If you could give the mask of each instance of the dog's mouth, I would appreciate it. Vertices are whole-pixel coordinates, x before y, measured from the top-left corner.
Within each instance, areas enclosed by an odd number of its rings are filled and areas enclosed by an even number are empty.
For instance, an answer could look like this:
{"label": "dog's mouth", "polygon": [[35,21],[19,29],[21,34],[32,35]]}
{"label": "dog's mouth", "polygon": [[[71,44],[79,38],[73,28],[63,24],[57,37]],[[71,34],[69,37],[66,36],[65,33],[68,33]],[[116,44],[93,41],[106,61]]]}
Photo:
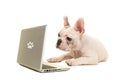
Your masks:
{"label": "dog's mouth", "polygon": [[66,46],[68,47],[64,47],[64,45],[59,45],[61,46],[56,46],[56,48],[64,51],[70,51],[69,45]]}
{"label": "dog's mouth", "polygon": [[58,48],[61,50],[66,51],[71,51],[68,49]]}

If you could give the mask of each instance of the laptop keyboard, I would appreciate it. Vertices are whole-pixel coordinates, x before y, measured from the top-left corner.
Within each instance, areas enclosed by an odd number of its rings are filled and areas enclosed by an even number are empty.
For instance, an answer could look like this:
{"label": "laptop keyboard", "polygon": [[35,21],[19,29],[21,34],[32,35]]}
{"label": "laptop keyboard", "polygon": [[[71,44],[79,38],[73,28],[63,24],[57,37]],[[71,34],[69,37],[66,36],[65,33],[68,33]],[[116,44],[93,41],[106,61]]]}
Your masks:
{"label": "laptop keyboard", "polygon": [[46,69],[57,68],[49,65],[48,65],[42,64],[42,69]]}

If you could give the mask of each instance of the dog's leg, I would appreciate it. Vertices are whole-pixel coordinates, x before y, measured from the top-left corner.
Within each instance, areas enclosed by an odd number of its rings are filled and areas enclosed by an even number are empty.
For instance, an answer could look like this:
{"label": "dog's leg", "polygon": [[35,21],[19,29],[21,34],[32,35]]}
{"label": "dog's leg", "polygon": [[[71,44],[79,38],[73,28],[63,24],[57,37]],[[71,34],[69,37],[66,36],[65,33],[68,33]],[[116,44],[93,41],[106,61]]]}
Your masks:
{"label": "dog's leg", "polygon": [[51,58],[46,61],[53,63],[56,62],[60,62],[67,59],[71,59],[73,57],[68,53],[61,56],[57,57],[55,57]]}
{"label": "dog's leg", "polygon": [[66,63],[71,66],[85,65],[93,65],[98,63],[98,57],[96,56],[82,56],[84,57],[80,57],[75,59],[70,59],[66,60]]}

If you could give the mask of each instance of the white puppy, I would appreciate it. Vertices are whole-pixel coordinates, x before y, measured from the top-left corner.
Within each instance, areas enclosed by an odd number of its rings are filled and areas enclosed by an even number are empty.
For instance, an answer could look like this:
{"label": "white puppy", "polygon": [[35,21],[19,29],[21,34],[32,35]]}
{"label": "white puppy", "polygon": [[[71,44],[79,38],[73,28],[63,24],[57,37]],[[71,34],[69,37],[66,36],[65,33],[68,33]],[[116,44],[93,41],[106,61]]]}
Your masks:
{"label": "white puppy", "polygon": [[98,41],[98,40],[88,36],[84,34],[85,30],[84,29],[84,20],[82,18],[78,19],[73,27],[70,27],[68,20],[68,18],[66,17],[64,17],[64,28],[59,32],[58,36],[58,40],[56,46],[58,48],[65,51],[69,51],[70,52],[59,57],[56,57],[48,59],[48,62],[60,62],[64,60],[66,60],[66,63],[71,66],[85,65],[92,64],[97,64],[99,62],[108,60],[107,59],[107,52],[102,43]]}

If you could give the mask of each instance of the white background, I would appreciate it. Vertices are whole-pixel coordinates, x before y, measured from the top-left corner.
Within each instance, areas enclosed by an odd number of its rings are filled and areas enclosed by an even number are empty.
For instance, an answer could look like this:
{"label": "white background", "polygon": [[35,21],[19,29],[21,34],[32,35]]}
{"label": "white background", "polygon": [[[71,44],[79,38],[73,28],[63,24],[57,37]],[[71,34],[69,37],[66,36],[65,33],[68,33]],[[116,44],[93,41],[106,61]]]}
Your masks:
{"label": "white background", "polygon": [[[120,53],[120,22],[120,4],[119,0],[66,0],[1,0],[0,3],[0,80],[53,80],[89,80],[119,80],[120,78],[119,73],[120,75],[120,57],[119,59]],[[97,38],[103,42],[108,52],[109,56],[109,58],[107,62],[101,63],[97,65],[89,66],[85,66],[71,67],[71,70],[67,71],[68,72],[50,73],[39,73],[28,69],[21,66],[16,63],[17,56],[21,29],[25,28],[32,27],[44,24],[48,24],[48,35],[47,40],[48,40],[47,44],[46,53],[47,57],[57,56],[63,53],[65,53],[58,50],[55,48],[55,44],[57,39],[57,34],[59,31],[63,26],[63,16],[67,15],[72,26],[79,17],[83,17],[85,21],[85,25],[86,33],[92,36]]]}

